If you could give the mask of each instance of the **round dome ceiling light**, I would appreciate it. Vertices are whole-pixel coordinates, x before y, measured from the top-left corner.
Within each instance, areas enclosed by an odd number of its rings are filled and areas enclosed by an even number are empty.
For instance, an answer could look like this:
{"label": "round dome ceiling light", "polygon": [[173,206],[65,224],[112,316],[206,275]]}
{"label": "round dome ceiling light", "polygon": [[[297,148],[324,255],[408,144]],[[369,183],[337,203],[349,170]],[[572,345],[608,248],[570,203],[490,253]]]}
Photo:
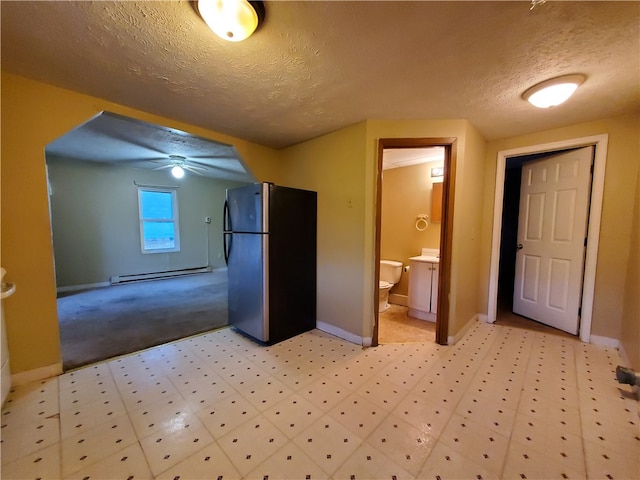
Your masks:
{"label": "round dome ceiling light", "polygon": [[559,105],[565,102],[585,80],[585,76],[581,74],[571,74],[550,79],[540,83],[528,89],[523,93],[522,97],[537,108],[547,108]]}
{"label": "round dome ceiling light", "polygon": [[264,7],[262,2],[243,0],[198,0],[198,10],[201,16],[212,31],[221,38],[228,41],[238,42],[244,40],[250,36],[257,28],[264,15]]}

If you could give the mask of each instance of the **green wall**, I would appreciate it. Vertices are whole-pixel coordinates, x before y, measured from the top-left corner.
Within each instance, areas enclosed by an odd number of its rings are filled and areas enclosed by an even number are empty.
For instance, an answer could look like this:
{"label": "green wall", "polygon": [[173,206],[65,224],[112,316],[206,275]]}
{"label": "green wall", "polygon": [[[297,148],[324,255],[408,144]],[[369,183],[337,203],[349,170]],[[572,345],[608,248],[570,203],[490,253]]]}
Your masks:
{"label": "green wall", "polygon": [[[211,266],[215,268],[224,267],[222,236],[222,212],[226,190],[242,184],[235,182],[227,182],[187,173],[181,180],[173,179],[167,170],[157,171],[93,162],[51,157],[47,161],[49,179],[56,282],[57,288],[107,282],[113,276],[175,270]],[[138,188],[136,184],[176,187],[180,233],[180,252],[143,254],[141,250],[138,214]],[[204,222],[206,215],[212,218],[210,225]]]}

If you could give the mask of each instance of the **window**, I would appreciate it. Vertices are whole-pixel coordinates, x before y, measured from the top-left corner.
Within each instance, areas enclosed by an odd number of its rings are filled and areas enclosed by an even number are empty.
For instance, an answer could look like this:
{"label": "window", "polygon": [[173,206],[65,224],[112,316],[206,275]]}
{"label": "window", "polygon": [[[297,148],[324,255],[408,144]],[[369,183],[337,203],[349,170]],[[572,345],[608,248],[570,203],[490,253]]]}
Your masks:
{"label": "window", "polygon": [[155,253],[176,252],[180,250],[177,200],[177,192],[174,190],[158,188],[139,188],[138,192],[141,247],[143,253]]}

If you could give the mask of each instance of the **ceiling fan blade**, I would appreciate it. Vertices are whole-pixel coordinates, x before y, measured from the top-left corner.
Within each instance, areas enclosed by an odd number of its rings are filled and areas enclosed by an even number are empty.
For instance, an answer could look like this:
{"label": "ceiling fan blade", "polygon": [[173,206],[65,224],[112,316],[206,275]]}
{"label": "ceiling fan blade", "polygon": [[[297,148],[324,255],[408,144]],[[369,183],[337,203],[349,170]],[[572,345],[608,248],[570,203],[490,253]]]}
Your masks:
{"label": "ceiling fan blade", "polygon": [[119,158],[111,160],[108,162],[116,165],[131,164],[148,162],[152,162],[157,163],[167,159],[162,157],[154,158],[145,157],[143,158]]}
{"label": "ceiling fan blade", "polygon": [[231,155],[233,154],[229,155],[191,155],[190,154],[189,159],[199,159],[220,160],[237,160],[239,159],[237,155]]}
{"label": "ceiling fan blade", "polygon": [[204,176],[203,173],[200,172],[192,167],[188,165],[182,165],[182,168],[198,175],[203,176]]}
{"label": "ceiling fan blade", "polygon": [[209,168],[204,166],[198,165],[194,165],[191,163],[189,163],[182,166],[187,167],[194,169],[201,170],[208,170]]}
{"label": "ceiling fan blade", "polygon": [[159,170],[169,168],[171,168],[175,165],[170,164],[168,165],[166,165],[154,168],[151,170]]}

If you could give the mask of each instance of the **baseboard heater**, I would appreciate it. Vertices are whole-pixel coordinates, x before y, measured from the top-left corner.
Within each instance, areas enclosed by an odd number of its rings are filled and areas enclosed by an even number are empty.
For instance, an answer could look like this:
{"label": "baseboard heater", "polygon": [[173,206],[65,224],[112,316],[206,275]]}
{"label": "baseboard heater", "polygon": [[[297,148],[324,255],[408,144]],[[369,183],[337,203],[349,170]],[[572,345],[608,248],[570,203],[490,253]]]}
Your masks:
{"label": "baseboard heater", "polygon": [[211,272],[213,267],[208,266],[206,267],[201,267],[177,270],[158,272],[112,276],[110,279],[111,285],[141,281],[159,279],[175,277],[179,276]]}

